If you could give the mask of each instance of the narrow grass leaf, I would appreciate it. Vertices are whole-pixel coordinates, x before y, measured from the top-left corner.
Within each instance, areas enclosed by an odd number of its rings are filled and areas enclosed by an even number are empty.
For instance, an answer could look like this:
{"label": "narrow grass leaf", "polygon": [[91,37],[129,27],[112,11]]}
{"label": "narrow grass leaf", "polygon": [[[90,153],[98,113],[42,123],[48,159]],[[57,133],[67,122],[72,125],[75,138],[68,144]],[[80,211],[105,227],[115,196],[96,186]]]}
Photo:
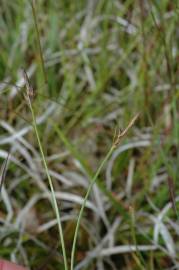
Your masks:
{"label": "narrow grass leaf", "polygon": [[[62,227],[60,213],[55,195],[55,192],[53,186],[52,180],[49,172],[48,167],[44,153],[40,138],[37,126],[35,114],[33,108],[29,94],[28,87],[27,88],[27,97],[28,103],[32,116],[33,125],[34,129],[37,139],[39,147],[46,173],[51,191],[52,201],[52,205],[54,209],[56,216],[58,224],[59,233],[61,242],[63,255],[64,261],[64,269],[67,270],[68,270],[68,266],[66,252],[64,240]],[[27,86],[28,82],[26,85]]]}
{"label": "narrow grass leaf", "polygon": [[0,193],[2,189],[2,188],[5,178],[7,165],[10,154],[10,152],[8,152],[8,154],[5,160],[4,161],[0,171]]}

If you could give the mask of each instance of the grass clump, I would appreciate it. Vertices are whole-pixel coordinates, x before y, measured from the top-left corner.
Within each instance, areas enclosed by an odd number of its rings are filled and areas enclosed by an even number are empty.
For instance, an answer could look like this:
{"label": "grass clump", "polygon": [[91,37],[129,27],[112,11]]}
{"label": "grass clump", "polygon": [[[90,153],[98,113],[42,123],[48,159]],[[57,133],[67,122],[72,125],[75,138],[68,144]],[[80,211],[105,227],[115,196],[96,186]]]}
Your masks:
{"label": "grass clump", "polygon": [[[40,269],[43,265],[47,269],[167,269],[177,269],[178,265],[178,178],[178,141],[179,135],[178,112],[178,6],[177,1],[136,1],[65,1],[15,1],[2,2],[0,24],[1,33],[0,90],[1,99],[0,112],[0,146],[1,190],[0,220],[1,224],[1,243],[0,256],[23,264],[32,269]],[[22,74],[22,66],[26,69],[25,81]]]}

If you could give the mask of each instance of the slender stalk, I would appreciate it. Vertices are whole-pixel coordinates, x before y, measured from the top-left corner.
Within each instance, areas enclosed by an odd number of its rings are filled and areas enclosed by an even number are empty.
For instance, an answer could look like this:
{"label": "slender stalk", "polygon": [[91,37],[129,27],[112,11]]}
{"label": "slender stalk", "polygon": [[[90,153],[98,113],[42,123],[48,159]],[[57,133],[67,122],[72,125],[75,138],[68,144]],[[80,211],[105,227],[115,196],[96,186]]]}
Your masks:
{"label": "slender stalk", "polygon": [[45,169],[49,184],[51,190],[52,202],[56,216],[58,224],[59,234],[62,247],[62,250],[64,262],[64,269],[67,270],[68,270],[68,268],[66,252],[64,240],[62,227],[60,214],[57,203],[51,177],[49,173],[47,164],[46,160],[42,146],[39,135],[37,127],[36,120],[33,108],[31,102],[30,98],[31,97],[27,96],[28,101],[32,116],[34,130],[36,135],[40,151]]}
{"label": "slender stalk", "polygon": [[71,255],[71,265],[70,270],[73,270],[74,268],[74,263],[75,251],[78,233],[80,224],[86,203],[93,186],[97,179],[102,169],[113,152],[116,148],[121,142],[121,141],[125,136],[131,127],[132,127],[139,116],[139,113],[137,113],[131,120],[128,125],[122,132],[118,133],[115,137],[112,145],[105,157],[98,168],[93,178],[90,183],[87,191],[82,205],[79,214],[75,230],[72,248]]}
{"label": "slender stalk", "polygon": [[112,146],[105,157],[101,163],[92,180],[93,181],[91,181],[85,196],[83,203],[81,207],[77,221],[73,242],[71,254],[71,265],[70,269],[73,270],[74,266],[75,249],[76,247],[77,238],[80,224],[84,210],[86,203],[93,186],[101,171],[107,161],[111,155],[115,147],[113,144]]}
{"label": "slender stalk", "polygon": [[44,79],[46,85],[47,82],[47,76],[46,74],[44,61],[43,57],[42,48],[40,40],[40,36],[38,26],[36,13],[34,4],[34,0],[32,0],[30,1],[32,10],[33,16],[35,27],[37,38],[38,48],[40,56],[40,60],[42,68]]}

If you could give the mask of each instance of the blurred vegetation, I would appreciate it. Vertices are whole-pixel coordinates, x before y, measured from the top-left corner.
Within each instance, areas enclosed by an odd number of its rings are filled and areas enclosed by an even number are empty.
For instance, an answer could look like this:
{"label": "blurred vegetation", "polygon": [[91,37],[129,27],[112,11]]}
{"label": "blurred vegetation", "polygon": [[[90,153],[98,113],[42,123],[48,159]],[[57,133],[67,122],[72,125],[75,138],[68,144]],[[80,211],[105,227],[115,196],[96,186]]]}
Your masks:
{"label": "blurred vegetation", "polygon": [[[25,88],[21,70],[22,66],[27,72],[35,93],[33,105],[41,141],[57,196],[58,204],[61,214],[68,261],[70,266],[70,255],[76,222],[82,200],[85,195],[90,181],[113,142],[115,131],[124,130],[134,116],[140,111],[140,117],[108,161],[90,195],[80,228],[75,260],[76,269],[130,269],[179,269],[179,225],[177,216],[179,183],[178,179],[179,163],[179,114],[178,110],[179,84],[178,52],[179,36],[178,26],[179,20],[179,12],[178,1],[156,0],[120,1],[116,0],[34,1],[34,14],[31,1],[19,0],[1,0],[0,25],[0,167],[10,151],[6,175],[0,197],[0,237],[1,243],[0,256],[20,263],[32,269],[64,269],[63,261],[54,212],[50,202],[50,192],[37,141],[32,126],[32,116],[24,96]],[[40,39],[42,59],[40,53],[37,26]],[[36,28],[34,15],[37,23]]]}

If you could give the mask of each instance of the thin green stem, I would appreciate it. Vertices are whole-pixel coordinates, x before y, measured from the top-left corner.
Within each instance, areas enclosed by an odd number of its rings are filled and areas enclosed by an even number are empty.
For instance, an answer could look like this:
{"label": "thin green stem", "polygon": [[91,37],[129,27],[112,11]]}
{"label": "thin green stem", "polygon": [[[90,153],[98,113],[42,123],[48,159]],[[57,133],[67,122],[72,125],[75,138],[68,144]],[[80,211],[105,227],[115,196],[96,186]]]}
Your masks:
{"label": "thin green stem", "polygon": [[74,263],[75,253],[77,238],[80,225],[82,217],[86,203],[93,186],[99,175],[102,169],[107,161],[111,155],[115,147],[113,144],[112,146],[108,152],[106,156],[101,163],[92,180],[90,183],[84,199],[83,203],[81,207],[77,221],[73,242],[71,254],[71,265],[70,269],[73,270],[74,268]]}
{"label": "thin green stem", "polygon": [[47,82],[47,76],[46,74],[44,61],[43,57],[42,48],[40,40],[40,36],[38,26],[36,13],[34,4],[33,0],[30,1],[33,15],[34,21],[36,32],[37,38],[38,48],[40,56],[40,60],[42,68],[44,79],[46,85]]}
{"label": "thin green stem", "polygon": [[39,135],[37,127],[36,120],[33,108],[29,96],[27,96],[29,105],[31,111],[33,123],[33,125],[37,139],[40,151],[45,169],[47,176],[49,184],[51,191],[52,201],[51,201],[55,212],[58,224],[59,234],[62,248],[64,263],[65,270],[68,270],[68,266],[66,253],[65,244],[64,240],[62,227],[60,213],[55,195],[55,192],[53,186],[51,177],[49,173],[47,164],[46,160],[42,146]]}

